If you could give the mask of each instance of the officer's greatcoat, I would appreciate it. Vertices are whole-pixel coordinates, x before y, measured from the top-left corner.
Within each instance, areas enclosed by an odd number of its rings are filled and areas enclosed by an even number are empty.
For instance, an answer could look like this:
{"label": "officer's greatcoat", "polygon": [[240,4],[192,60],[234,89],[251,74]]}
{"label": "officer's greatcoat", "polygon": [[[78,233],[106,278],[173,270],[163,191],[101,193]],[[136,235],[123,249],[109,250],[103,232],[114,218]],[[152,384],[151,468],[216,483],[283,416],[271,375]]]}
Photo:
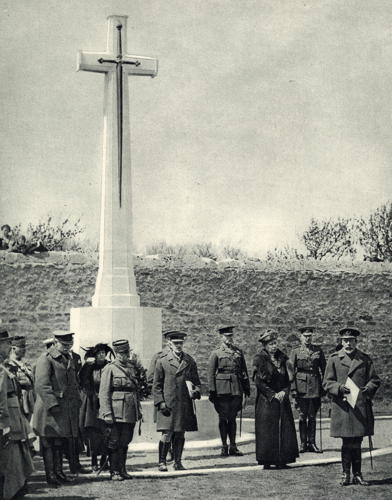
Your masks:
{"label": "officer's greatcoat", "polygon": [[[81,399],[79,387],[77,379],[77,370],[72,356],[68,357],[59,352],[54,345],[48,351],[43,353],[38,359],[35,370],[35,383],[36,399],[33,418],[33,427],[37,434],[43,437],[51,438],[56,437],[72,437],[76,438],[78,435],[78,425],[79,411],[81,404]],[[54,416],[50,411],[54,406],[59,406],[60,410]]]}
{"label": "officer's greatcoat", "polygon": [[111,415],[114,423],[136,423],[141,417],[138,393],[138,383],[136,369],[134,365],[131,361],[127,362],[126,366],[122,365],[118,359],[106,365],[102,372],[99,393],[99,418],[103,419]]}
{"label": "officer's greatcoat", "polygon": [[197,421],[193,406],[193,402],[189,394],[186,381],[190,381],[196,386],[200,386],[200,380],[198,374],[196,362],[190,355],[184,353],[181,362],[170,349],[166,354],[162,354],[157,360],[154,376],[153,390],[154,403],[157,407],[160,403],[165,402],[166,406],[172,410],[170,416],[164,416],[159,410],[157,416],[157,431],[172,431],[176,432],[197,431]]}
{"label": "officer's greatcoat", "polygon": [[325,357],[323,352],[320,347],[311,344],[307,347],[301,346],[292,350],[288,361],[287,366],[292,384],[292,389],[297,392],[298,397],[303,398],[319,398],[322,394],[322,382],[326,364]]}
{"label": "officer's greatcoat", "polygon": [[[3,448],[4,443],[0,441],[0,477],[3,481],[2,487],[4,491],[0,491],[0,498],[9,499],[13,498],[16,494],[23,486],[27,478],[34,470],[32,461],[27,443],[28,436],[26,423],[27,422],[21,410],[18,394],[19,390],[15,376],[5,367],[0,364],[0,429],[4,430],[6,427],[10,427],[10,433],[8,434],[10,441],[8,445]],[[2,482],[0,479],[0,488]]]}
{"label": "officer's greatcoat", "polygon": [[[329,359],[327,365],[324,378],[323,385],[328,394],[332,396],[332,405],[330,435],[333,437],[360,437],[374,434],[374,421],[371,398],[374,396],[381,382],[375,371],[372,360],[368,355],[357,349],[352,360],[343,349],[332,354]],[[367,395],[360,391],[356,405],[354,409],[349,405],[341,391],[341,386],[346,383],[348,377],[350,377],[360,389],[367,388]]]}

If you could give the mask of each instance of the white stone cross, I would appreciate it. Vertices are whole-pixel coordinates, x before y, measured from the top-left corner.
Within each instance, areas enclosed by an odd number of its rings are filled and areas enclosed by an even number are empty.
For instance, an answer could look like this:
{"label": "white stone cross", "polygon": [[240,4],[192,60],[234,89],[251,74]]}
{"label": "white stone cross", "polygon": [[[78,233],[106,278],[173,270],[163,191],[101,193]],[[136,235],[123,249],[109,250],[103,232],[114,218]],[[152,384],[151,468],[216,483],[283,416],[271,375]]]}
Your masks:
{"label": "white stone cross", "polygon": [[134,75],[156,77],[158,65],[157,58],[126,55],[127,16],[112,16],[108,17],[107,51],[100,53],[80,51],[78,55],[77,70],[105,73],[103,159],[99,267],[95,291],[92,301],[93,307],[121,307],[138,306],[140,302],[137,292],[133,266],[131,171],[130,152],[129,108],[128,75]]}

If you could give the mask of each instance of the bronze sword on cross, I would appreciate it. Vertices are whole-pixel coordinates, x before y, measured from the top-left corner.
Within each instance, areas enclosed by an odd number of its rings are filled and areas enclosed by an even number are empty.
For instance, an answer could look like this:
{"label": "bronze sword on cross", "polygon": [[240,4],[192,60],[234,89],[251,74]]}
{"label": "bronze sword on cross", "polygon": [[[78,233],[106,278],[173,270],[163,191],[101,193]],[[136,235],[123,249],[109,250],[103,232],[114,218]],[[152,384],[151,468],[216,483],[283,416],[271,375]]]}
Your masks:
{"label": "bronze sword on cross", "polygon": [[80,51],[78,55],[78,70],[105,73],[107,76],[115,70],[116,86],[116,94],[117,148],[118,194],[120,208],[122,203],[123,156],[124,144],[124,108],[128,109],[128,100],[124,93],[124,76],[135,75],[155,77],[157,73],[157,59],[149,57],[124,55],[126,48],[126,33],[122,36],[123,25],[120,17],[119,22],[111,25],[113,29],[109,29],[108,36],[108,51],[104,53],[96,53]]}

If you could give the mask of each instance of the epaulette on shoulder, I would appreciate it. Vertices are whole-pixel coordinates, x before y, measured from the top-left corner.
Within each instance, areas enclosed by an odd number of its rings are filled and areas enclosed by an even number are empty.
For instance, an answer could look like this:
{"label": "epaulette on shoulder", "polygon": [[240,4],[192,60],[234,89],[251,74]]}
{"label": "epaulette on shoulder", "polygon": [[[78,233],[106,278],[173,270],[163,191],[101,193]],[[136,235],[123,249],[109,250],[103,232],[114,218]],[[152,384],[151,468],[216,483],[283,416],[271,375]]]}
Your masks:
{"label": "epaulette on shoulder", "polygon": [[335,351],[329,355],[331,356],[329,357],[334,357],[338,356],[338,355],[340,351]]}

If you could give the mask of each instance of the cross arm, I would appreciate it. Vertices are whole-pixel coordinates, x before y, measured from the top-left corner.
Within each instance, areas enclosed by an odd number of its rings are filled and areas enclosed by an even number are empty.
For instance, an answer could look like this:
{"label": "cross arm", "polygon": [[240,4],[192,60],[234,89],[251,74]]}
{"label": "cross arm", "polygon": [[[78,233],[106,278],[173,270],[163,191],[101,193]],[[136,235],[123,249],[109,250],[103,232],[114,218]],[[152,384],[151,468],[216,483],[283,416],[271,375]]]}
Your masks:
{"label": "cross arm", "polygon": [[112,64],[118,62],[113,58],[112,54],[106,53],[98,53],[82,51],[79,51],[77,57],[77,71],[83,70],[85,71],[105,73],[115,70],[115,64]]}
{"label": "cross arm", "polygon": [[125,55],[122,59],[123,70],[128,74],[134,75],[147,76],[153,77],[157,76],[158,70],[158,59],[151,57],[140,56],[134,55]]}

